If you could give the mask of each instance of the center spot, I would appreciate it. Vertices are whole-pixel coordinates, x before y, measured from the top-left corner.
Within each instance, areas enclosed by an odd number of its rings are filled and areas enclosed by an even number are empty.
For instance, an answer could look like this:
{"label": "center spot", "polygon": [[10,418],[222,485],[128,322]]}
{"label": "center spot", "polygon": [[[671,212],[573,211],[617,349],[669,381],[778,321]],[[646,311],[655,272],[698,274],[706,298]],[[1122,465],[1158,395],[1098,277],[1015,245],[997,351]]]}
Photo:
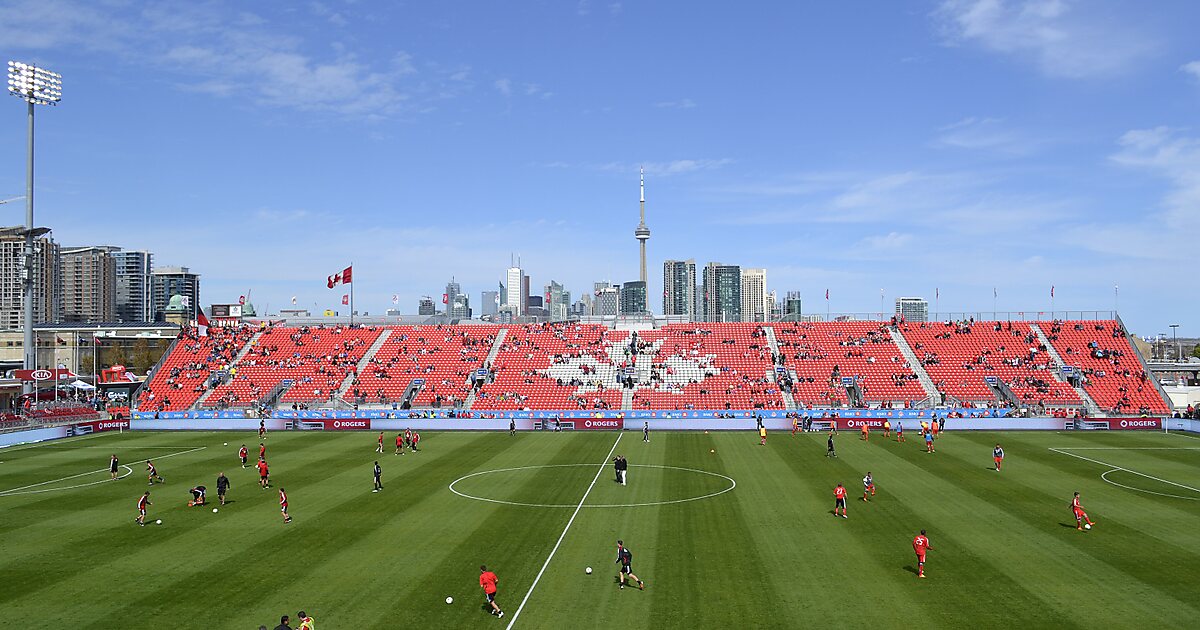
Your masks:
{"label": "center spot", "polygon": [[683,503],[712,498],[733,490],[736,486],[736,480],[718,473],[683,467],[641,464],[630,464],[625,486],[616,482],[611,464],[596,478],[597,463],[525,466],[481,471],[460,477],[449,485],[450,491],[464,498],[499,504],[543,508],[576,508],[593,479],[597,479],[582,508],[639,507]]}

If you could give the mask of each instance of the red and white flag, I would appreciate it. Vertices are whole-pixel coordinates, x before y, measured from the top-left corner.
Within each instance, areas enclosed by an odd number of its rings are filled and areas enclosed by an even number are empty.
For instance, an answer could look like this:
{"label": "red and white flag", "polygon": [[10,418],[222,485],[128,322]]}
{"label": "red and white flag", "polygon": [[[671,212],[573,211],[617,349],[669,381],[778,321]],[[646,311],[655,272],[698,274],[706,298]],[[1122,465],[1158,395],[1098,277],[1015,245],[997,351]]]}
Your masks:
{"label": "red and white flag", "polygon": [[241,295],[240,297],[239,295],[239,305],[244,305],[246,301],[246,297],[245,295]]}
{"label": "red and white flag", "polygon": [[210,325],[209,321],[203,312],[204,311],[198,311],[197,318],[197,327],[199,336],[204,337],[208,336],[208,329]]}
{"label": "red and white flag", "polygon": [[342,299],[342,304],[344,305],[348,305],[349,303],[349,294],[343,294]]}
{"label": "red and white flag", "polygon": [[448,304],[448,295],[447,293],[443,293],[442,298],[442,303],[444,304]]}
{"label": "red and white flag", "polygon": [[1055,297],[1055,288],[1053,284],[1050,291],[1050,297],[1053,298]]}
{"label": "red and white flag", "polygon": [[825,299],[828,301],[830,298],[830,292],[828,288],[825,293]]}
{"label": "red and white flag", "polygon": [[352,282],[352,266],[348,266],[339,273],[327,277],[327,287],[331,289],[340,284],[348,284]]}

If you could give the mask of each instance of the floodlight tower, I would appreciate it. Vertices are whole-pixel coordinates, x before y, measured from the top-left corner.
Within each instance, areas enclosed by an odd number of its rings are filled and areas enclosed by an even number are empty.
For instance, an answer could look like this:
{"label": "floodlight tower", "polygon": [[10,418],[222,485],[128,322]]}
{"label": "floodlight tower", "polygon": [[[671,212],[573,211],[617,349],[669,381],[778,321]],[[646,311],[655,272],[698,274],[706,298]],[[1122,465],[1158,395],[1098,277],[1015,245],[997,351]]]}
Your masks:
{"label": "floodlight tower", "polygon": [[639,241],[640,255],[640,281],[646,284],[647,280],[646,251],[646,242],[650,237],[650,231],[645,223],[645,207],[644,184],[644,168],[640,168],[640,220],[639,224],[635,230],[635,238]]}
{"label": "floodlight tower", "polygon": [[[20,62],[8,61],[8,92],[26,102],[28,114],[26,198],[26,220],[22,270],[21,277],[24,285],[23,358],[23,368],[27,370],[36,369],[36,349],[34,343],[34,311],[33,304],[35,292],[34,275],[35,252],[34,247],[34,117],[35,105],[56,105],[61,99],[61,75],[33,65]],[[32,391],[32,386],[27,382],[22,385],[25,393]]]}

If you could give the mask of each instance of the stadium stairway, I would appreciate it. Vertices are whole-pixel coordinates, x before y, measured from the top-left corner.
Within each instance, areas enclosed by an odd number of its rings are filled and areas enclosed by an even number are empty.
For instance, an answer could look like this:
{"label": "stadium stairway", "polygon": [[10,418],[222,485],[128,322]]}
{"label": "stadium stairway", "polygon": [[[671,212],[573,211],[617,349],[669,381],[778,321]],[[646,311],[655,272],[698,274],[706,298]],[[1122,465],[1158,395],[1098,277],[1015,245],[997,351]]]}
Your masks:
{"label": "stadium stairway", "polygon": [[[261,330],[254,334],[251,338],[241,349],[229,366],[229,370],[232,378],[233,371],[244,357],[256,346],[259,340],[265,332]],[[208,387],[204,392],[193,404],[189,409],[192,410],[199,410],[203,404],[219,387]]]}
{"label": "stadium stairway", "polygon": [[[1031,330],[1035,333],[1038,338],[1040,343],[1046,347],[1048,353],[1054,361],[1056,368],[1054,371],[1055,378],[1061,382],[1066,382],[1062,375],[1062,369],[1065,364],[1061,356],[1057,350],[1047,337],[1038,324],[1034,323],[1030,323]],[[1094,416],[1100,414],[1101,410],[1093,398],[1081,387],[1073,385],[1073,388],[1083,402],[1088,414]]]}
{"label": "stadium stairway", "polygon": [[[497,334],[489,353],[484,361],[483,366],[491,372],[492,366],[502,347],[508,331],[508,328],[501,328]],[[463,408],[467,410],[472,409],[477,397],[479,387],[473,387],[464,402]]]}
{"label": "stadium stairway", "polygon": [[[784,402],[785,409],[790,411],[796,409],[795,401],[790,391],[784,390],[778,379],[778,374],[773,365],[766,376],[772,382],[779,386],[779,390]],[[774,329],[769,326],[763,328],[773,357],[779,357],[781,353],[779,349]]]}
{"label": "stadium stairway", "polygon": [[382,347],[393,332],[393,328],[384,328],[382,332],[359,360],[354,371],[346,376],[333,397],[334,401],[342,401],[345,394],[352,386],[358,374],[368,366],[371,360]]}
{"label": "stadium stairway", "polygon": [[896,327],[888,326],[887,330],[895,345],[899,350],[912,371],[917,375],[919,382],[931,401],[936,404],[940,402],[940,395],[933,381],[924,368],[921,362],[917,357],[908,342]]}

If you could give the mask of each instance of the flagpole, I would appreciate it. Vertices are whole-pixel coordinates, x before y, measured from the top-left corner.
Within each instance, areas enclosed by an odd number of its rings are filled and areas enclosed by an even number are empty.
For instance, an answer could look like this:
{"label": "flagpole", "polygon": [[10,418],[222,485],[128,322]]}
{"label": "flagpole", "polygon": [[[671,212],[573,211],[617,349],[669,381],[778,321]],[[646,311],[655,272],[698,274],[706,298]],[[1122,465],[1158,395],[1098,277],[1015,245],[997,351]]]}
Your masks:
{"label": "flagpole", "polygon": [[[354,294],[353,275],[350,283],[350,322],[351,328],[354,324]],[[353,262],[351,262],[350,266],[351,270],[353,266]]]}

